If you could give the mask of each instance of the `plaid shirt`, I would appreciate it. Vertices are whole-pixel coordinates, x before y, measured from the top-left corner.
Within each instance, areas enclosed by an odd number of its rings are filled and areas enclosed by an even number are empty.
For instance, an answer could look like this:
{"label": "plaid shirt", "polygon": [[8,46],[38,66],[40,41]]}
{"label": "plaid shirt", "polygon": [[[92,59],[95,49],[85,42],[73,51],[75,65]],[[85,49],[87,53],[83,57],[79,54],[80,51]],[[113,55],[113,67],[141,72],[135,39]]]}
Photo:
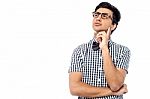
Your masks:
{"label": "plaid shirt", "polygon": [[[71,64],[70,69],[69,67],[69,72],[81,72],[83,73],[82,82],[86,83],[92,86],[99,87],[108,87],[108,83],[107,83],[103,68],[103,60],[102,53],[101,49],[95,51],[92,49],[92,45],[95,40],[94,38],[87,43],[81,45],[77,47],[74,51],[72,55]],[[116,68],[121,68],[126,70],[126,71],[128,70],[130,54],[130,50],[126,47],[115,43],[111,40],[109,40],[109,45],[108,43],[109,48],[109,52],[112,58],[112,60]],[[80,97],[79,95],[78,99],[123,99],[123,96],[116,96],[112,95],[110,96],[98,97],[92,98]]]}

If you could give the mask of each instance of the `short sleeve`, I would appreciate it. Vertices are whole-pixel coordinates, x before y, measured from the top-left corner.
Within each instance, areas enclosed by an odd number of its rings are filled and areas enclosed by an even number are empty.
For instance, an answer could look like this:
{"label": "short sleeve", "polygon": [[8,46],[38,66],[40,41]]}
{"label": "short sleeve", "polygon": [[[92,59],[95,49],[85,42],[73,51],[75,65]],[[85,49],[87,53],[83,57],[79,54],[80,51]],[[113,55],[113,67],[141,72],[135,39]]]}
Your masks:
{"label": "short sleeve", "polygon": [[117,69],[118,68],[125,69],[127,72],[128,74],[128,70],[130,57],[131,52],[130,51],[127,47],[124,47],[121,49],[121,53],[118,53],[116,64]]}
{"label": "short sleeve", "polygon": [[79,48],[76,48],[73,52],[71,59],[71,66],[69,68],[69,72],[68,70],[69,74],[71,72],[82,72],[82,68],[81,70],[83,63],[83,56],[81,52],[81,48],[77,47]]}

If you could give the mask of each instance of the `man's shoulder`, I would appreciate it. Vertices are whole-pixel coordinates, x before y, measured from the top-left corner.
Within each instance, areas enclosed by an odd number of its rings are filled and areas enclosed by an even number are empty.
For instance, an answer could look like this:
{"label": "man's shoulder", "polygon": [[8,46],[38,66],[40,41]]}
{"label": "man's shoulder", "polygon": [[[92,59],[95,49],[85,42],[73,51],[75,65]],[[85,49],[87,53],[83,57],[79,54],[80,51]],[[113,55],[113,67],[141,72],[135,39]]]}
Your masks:
{"label": "man's shoulder", "polygon": [[92,40],[88,41],[90,42],[86,42],[79,45],[73,50],[75,51],[84,51],[88,48],[90,47]]}
{"label": "man's shoulder", "polygon": [[114,46],[119,49],[123,51],[123,50],[131,52],[130,51],[130,50],[127,46],[114,42],[112,42],[113,46]]}

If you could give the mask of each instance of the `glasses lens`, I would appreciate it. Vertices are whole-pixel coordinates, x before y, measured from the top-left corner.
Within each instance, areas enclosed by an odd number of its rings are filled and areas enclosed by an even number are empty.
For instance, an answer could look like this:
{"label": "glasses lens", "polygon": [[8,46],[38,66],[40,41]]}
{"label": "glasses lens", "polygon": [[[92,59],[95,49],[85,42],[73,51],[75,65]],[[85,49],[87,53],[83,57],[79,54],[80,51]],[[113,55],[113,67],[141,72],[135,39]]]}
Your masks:
{"label": "glasses lens", "polygon": [[98,17],[100,15],[96,12],[93,12],[93,17]]}
{"label": "glasses lens", "polygon": [[108,13],[102,13],[101,16],[102,19],[108,19],[109,15],[108,17]]}

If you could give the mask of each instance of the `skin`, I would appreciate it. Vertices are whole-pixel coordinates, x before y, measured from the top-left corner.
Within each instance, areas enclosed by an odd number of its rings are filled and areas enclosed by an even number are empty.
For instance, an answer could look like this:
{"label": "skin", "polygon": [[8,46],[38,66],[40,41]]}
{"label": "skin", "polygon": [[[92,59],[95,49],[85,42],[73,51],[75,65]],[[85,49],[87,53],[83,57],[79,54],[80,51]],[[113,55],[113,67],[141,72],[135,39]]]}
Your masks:
{"label": "skin", "polygon": [[[104,71],[106,78],[107,81],[112,91],[116,91],[120,89],[124,82],[125,77],[126,75],[126,71],[123,69],[116,68],[113,63],[109,52],[108,45],[108,40],[109,40],[111,35],[111,31],[115,29],[116,25],[117,24],[112,24],[112,20],[110,18],[106,20],[107,19],[103,20],[102,20],[100,16],[98,18],[94,18],[93,21],[93,29],[96,31],[95,36],[96,40],[101,44],[99,46],[102,50],[102,54],[104,62]],[[113,13],[109,10],[109,9],[101,8],[96,11],[98,12],[106,12],[110,14],[112,16]]]}
{"label": "skin", "polygon": [[[92,25],[94,32],[95,30],[94,36],[97,42],[101,42],[100,43],[99,47],[102,49],[102,54],[104,61],[104,71],[106,78],[107,81],[110,87],[97,87],[91,86],[87,84],[82,82],[82,72],[71,72],[69,75],[69,86],[71,94],[76,96],[89,97],[97,97],[113,95],[121,95],[127,92],[128,92],[126,83],[125,85],[124,83],[125,75],[126,75],[126,71],[122,69],[116,69],[112,61],[111,57],[109,53],[108,46],[108,40],[110,39],[111,31],[115,29],[116,25],[115,23],[113,26],[111,19],[101,19],[100,15],[98,18],[93,18],[93,21]],[[112,17],[112,13],[113,14],[111,10],[104,8],[100,8],[96,11],[99,12],[109,13]],[[114,76],[111,76],[112,75]]]}

